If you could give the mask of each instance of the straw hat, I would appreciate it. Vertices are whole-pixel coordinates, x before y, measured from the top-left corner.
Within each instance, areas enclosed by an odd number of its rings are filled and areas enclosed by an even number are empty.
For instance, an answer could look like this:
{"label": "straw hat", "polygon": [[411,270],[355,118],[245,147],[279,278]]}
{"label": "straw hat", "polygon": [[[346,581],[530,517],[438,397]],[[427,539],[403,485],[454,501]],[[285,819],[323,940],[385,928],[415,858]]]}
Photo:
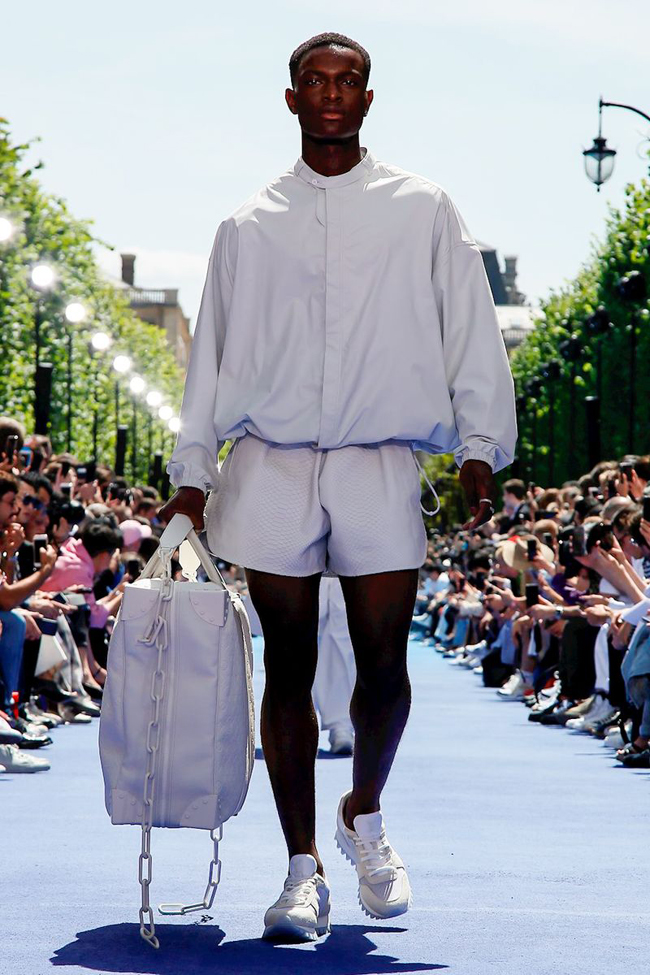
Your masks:
{"label": "straw hat", "polygon": [[527,543],[529,539],[535,540],[538,554],[551,563],[555,562],[555,555],[552,549],[539,541],[533,534],[528,534],[513,535],[499,545],[496,551],[496,556],[509,567],[517,571],[525,571],[531,568],[531,563],[528,559],[528,553]]}

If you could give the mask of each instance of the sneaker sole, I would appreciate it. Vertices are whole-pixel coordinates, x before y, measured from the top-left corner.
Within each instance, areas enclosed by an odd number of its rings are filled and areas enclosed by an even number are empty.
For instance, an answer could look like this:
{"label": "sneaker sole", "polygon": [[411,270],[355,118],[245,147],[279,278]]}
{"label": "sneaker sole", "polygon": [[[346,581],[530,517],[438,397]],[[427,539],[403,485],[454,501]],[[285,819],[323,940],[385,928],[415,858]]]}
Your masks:
{"label": "sneaker sole", "polygon": [[[361,887],[359,884],[358,898],[358,902],[363,912],[370,918],[380,920],[396,917],[405,914],[412,906],[413,901],[412,892],[409,887],[409,899],[406,906],[383,914],[378,914],[371,909],[362,901],[361,894]],[[345,839],[341,837],[338,827],[334,837],[337,846],[342,855],[356,868],[355,861],[350,855],[345,846]]]}
{"label": "sneaker sole", "polygon": [[315,941],[320,937],[330,932],[330,927],[329,918],[325,921],[319,918],[319,923],[315,931],[303,929],[300,926],[289,921],[281,921],[265,927],[262,937],[265,940],[271,940],[286,943],[309,942]]}

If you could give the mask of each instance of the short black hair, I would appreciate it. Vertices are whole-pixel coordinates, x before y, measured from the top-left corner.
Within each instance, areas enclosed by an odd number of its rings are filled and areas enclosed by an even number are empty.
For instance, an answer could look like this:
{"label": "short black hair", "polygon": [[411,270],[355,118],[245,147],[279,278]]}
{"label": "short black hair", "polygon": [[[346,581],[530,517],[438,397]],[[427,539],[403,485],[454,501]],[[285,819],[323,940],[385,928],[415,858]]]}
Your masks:
{"label": "short black hair", "polygon": [[122,532],[103,519],[94,519],[82,528],[78,535],[91,558],[103,552],[113,552],[123,544]]}
{"label": "short black hair", "polygon": [[357,42],[342,34],[333,32],[326,32],[314,36],[297,47],[292,54],[289,61],[290,78],[293,86],[295,83],[300,62],[307,53],[317,47],[333,45],[348,48],[360,54],[364,62],[364,80],[367,85],[371,68],[371,60],[367,51]]}

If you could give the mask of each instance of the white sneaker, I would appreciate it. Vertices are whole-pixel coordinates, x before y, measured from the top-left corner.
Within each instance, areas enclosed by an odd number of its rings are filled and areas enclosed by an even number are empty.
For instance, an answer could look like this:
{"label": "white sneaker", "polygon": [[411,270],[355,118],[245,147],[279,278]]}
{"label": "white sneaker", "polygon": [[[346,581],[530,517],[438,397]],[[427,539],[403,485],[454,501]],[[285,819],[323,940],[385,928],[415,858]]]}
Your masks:
{"label": "white sneaker", "polygon": [[524,699],[525,695],[525,691],[530,685],[525,681],[521,671],[516,671],[502,687],[497,689],[497,695],[501,698],[507,700],[520,701]]}
{"label": "white sneaker", "polygon": [[612,710],[610,703],[603,695],[596,694],[591,706],[588,711],[578,718],[571,719],[566,722],[566,727],[575,731],[585,731],[588,724],[593,721],[602,719],[600,718]]}
{"label": "white sneaker", "polygon": [[289,873],[285,881],[283,892],[276,902],[267,910],[264,919],[265,928],[263,935],[264,939],[291,941],[313,941],[330,931],[330,892],[326,879],[317,872],[316,858],[306,853],[292,856],[290,862]]}
{"label": "white sneaker", "polygon": [[354,818],[354,830],[348,829],[343,820],[343,810],[350,793],[346,793],[339,803],[335,839],[340,850],[356,868],[359,880],[359,902],[363,910],[371,917],[380,919],[391,918],[405,913],[411,905],[412,899],[410,884],[403,862],[391,847],[386,835],[381,812],[359,815]]}
{"label": "white sneaker", "polygon": [[0,764],[6,772],[17,773],[30,773],[50,769],[50,764],[45,759],[41,759],[22,751],[16,745],[0,745]]}
{"label": "white sneaker", "polygon": [[353,755],[354,735],[349,729],[340,727],[334,727],[329,732],[330,753],[340,755]]}

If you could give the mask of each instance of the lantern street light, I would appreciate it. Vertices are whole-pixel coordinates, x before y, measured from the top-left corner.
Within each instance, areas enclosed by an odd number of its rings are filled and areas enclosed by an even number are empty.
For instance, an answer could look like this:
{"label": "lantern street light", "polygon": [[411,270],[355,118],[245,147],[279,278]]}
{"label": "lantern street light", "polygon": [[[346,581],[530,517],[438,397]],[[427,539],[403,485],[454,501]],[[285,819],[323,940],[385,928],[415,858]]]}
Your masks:
{"label": "lantern street light", "polygon": [[616,155],[616,150],[607,147],[606,139],[602,137],[602,107],[616,107],[634,112],[650,122],[650,116],[644,112],[632,106],[626,104],[603,101],[602,96],[599,100],[599,121],[598,136],[594,138],[593,145],[588,149],[582,151],[586,174],[595,185],[599,193],[600,187],[612,174]]}
{"label": "lantern street light", "polygon": [[[66,330],[67,336],[67,368],[66,387],[67,409],[67,451],[72,452],[72,382],[73,360],[73,341],[74,329],[68,326]],[[85,307],[81,302],[74,300],[66,304],[64,315],[69,326],[80,324],[86,318],[87,312]]]}
{"label": "lantern street light", "polygon": [[170,420],[173,415],[173,411],[172,407],[168,405],[164,405],[158,410],[158,414],[159,418],[166,422]]}
{"label": "lantern street light", "polygon": [[120,409],[119,386],[119,376],[128,373],[132,367],[132,362],[129,356],[123,354],[119,354],[114,357],[112,365],[115,372],[118,374],[115,379],[114,389],[115,401],[115,413],[116,431],[119,431],[119,417]]}
{"label": "lantern street light", "polygon": [[177,416],[173,416],[168,423],[169,429],[174,433],[178,433],[180,429],[181,425],[180,418]]}

